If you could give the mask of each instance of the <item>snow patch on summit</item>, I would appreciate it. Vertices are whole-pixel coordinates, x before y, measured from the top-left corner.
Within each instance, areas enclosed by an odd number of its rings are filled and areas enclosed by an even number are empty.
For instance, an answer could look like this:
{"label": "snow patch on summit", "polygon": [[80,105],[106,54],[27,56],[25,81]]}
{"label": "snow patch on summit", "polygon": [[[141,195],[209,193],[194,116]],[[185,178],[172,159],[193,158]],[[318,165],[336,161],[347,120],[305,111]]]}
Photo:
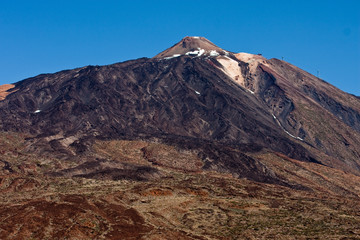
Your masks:
{"label": "snow patch on summit", "polygon": [[210,56],[215,57],[221,55],[215,50],[211,50],[210,52]]}
{"label": "snow patch on summit", "polygon": [[181,56],[181,54],[174,54],[173,56],[169,57],[165,57],[164,59],[166,60],[174,58]]}
{"label": "snow patch on summit", "polygon": [[200,48],[197,49],[199,50],[196,50],[185,53],[185,55],[197,55],[197,57],[199,57],[205,53],[205,50]]}
{"label": "snow patch on summit", "polygon": [[199,47],[199,52],[198,56],[200,56],[204,54],[205,52],[205,50],[204,49],[200,49]]}

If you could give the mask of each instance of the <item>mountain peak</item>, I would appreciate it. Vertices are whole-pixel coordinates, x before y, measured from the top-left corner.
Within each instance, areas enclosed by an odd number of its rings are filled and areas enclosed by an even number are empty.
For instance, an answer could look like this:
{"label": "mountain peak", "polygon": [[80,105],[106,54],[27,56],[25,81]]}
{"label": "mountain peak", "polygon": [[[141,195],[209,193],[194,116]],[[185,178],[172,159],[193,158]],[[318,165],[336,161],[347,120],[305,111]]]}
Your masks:
{"label": "mountain peak", "polygon": [[181,43],[181,46],[186,49],[191,50],[195,48],[201,48],[207,50],[213,50],[214,48],[218,48],[217,46],[207,39],[203,37],[191,36],[193,37],[188,36],[186,37],[185,37],[178,43]]}
{"label": "mountain peak", "polygon": [[188,55],[199,56],[206,55],[215,56],[222,55],[228,52],[220,48],[213,43],[207,39],[203,37],[193,36],[192,37],[188,36],[186,37],[185,37],[179,42],[178,43],[155,56],[154,58],[158,58],[175,57],[182,55]]}

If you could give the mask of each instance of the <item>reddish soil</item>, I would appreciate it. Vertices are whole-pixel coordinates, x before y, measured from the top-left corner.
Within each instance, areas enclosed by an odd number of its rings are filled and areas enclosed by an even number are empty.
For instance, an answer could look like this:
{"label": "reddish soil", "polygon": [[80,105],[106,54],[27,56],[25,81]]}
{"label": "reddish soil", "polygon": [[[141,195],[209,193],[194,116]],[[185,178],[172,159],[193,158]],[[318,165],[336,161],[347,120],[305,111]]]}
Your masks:
{"label": "reddish soil", "polygon": [[5,99],[7,95],[8,95],[13,92],[15,91],[7,91],[15,87],[15,85],[11,84],[3,84],[5,85],[0,85],[0,101]]}
{"label": "reddish soil", "polygon": [[143,217],[133,208],[128,208],[119,203],[118,204],[110,203],[104,200],[96,200],[90,197],[79,195],[61,195],[57,201],[51,201],[43,199],[39,199],[27,202],[20,205],[1,206],[0,211],[0,227],[1,230],[0,235],[0,239],[44,239],[48,238],[55,239],[71,238],[75,237],[78,239],[97,239],[101,237],[108,239],[119,239],[119,235],[126,239],[138,239],[153,228],[146,224]]}

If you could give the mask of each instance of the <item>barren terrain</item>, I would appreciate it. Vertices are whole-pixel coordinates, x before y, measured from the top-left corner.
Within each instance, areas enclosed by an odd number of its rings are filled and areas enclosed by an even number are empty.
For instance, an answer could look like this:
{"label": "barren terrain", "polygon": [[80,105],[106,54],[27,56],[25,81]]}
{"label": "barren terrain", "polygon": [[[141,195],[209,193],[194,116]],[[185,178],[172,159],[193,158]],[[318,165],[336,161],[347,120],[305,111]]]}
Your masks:
{"label": "barren terrain", "polygon": [[290,239],[360,239],[360,98],[343,92],[320,79],[286,62],[246,53],[235,54],[224,50],[202,37],[185,37],[179,43],[150,59],[144,58],[103,66],[90,66],[48,74],[43,74],[0,88],[0,239]]}
{"label": "barren terrain", "polygon": [[[308,163],[290,159],[280,154],[276,155],[266,152],[256,153],[257,157],[268,163],[279,176],[293,185],[288,187],[234,178],[232,175],[200,170],[203,162],[194,153],[181,151],[174,147],[154,142],[132,141],[99,141],[95,143],[93,156],[106,159],[117,167],[119,163],[153,168],[158,171],[137,180],[132,178],[131,173],[115,180],[105,173],[96,179],[83,177],[51,177],[47,173],[53,162],[45,158],[40,158],[26,151],[25,136],[8,133],[1,133],[2,173],[0,179],[0,239],[120,239],[161,239],[310,239],[318,238],[339,239],[355,239],[360,233],[360,178],[354,175],[313,163]],[[69,168],[65,163],[59,163],[64,168]]]}

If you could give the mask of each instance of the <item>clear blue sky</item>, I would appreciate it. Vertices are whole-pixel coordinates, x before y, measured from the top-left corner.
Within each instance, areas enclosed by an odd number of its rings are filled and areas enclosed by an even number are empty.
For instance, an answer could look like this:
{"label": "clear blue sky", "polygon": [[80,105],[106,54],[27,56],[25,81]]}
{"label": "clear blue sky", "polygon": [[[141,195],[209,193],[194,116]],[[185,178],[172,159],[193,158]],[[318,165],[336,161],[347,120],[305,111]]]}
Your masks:
{"label": "clear blue sky", "polygon": [[143,57],[151,57],[181,40],[185,36],[203,36],[224,49],[235,52],[261,53],[268,58],[281,58],[315,75],[320,71],[320,77],[343,90],[360,96],[360,0],[311,0],[283,0],[230,1],[232,0],[214,1],[178,0],[164,1],[127,0],[115,1],[99,0],[25,1],[11,0],[13,1],[0,0],[0,84],[16,82],[25,78],[40,74],[89,65],[103,65]]}

